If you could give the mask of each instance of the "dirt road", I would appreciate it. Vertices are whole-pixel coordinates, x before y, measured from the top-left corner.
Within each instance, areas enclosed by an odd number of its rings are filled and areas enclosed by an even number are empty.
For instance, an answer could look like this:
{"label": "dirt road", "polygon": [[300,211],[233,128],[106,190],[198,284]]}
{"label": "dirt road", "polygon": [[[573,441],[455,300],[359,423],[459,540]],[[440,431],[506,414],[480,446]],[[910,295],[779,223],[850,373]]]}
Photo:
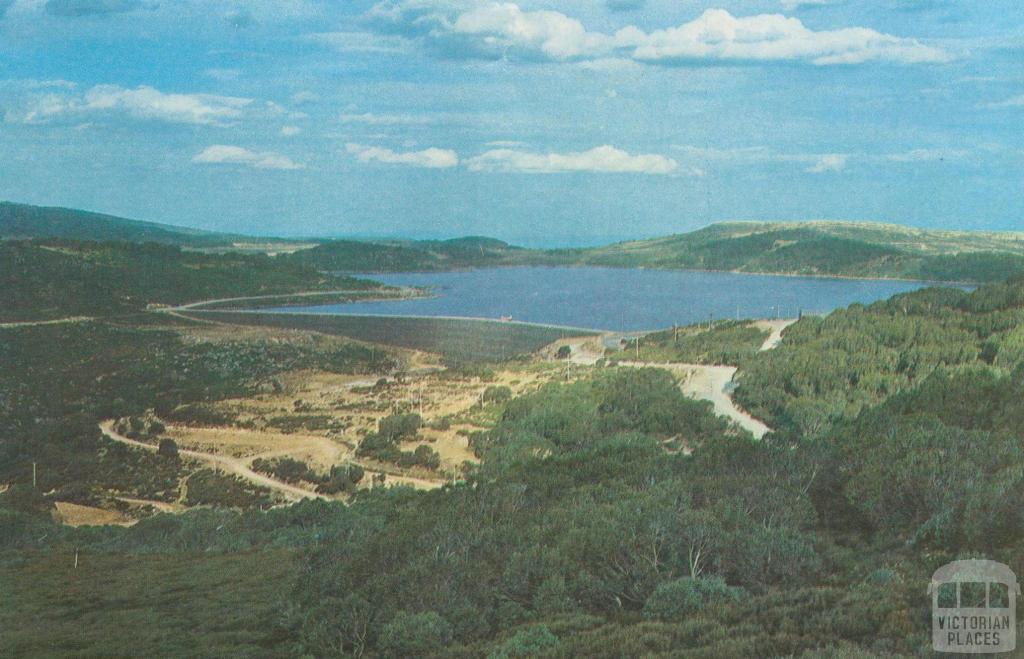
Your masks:
{"label": "dirt road", "polygon": [[0,323],[0,329],[39,326],[71,323],[84,322],[94,320],[94,317],[78,316],[76,317],[70,317],[51,320],[8,322]]}
{"label": "dirt road", "polygon": [[[294,501],[310,498],[322,499],[326,500],[330,498],[321,494],[300,488],[256,472],[249,468],[247,459],[242,459],[185,449],[179,449],[179,455],[198,460],[214,465],[253,483],[279,493],[288,499]],[[120,434],[113,430],[113,421],[105,421],[99,426],[103,434],[112,440],[137,448],[153,451],[157,451],[157,446],[131,439]]]}
{"label": "dirt road", "polygon": [[693,398],[710,401],[713,405],[716,414],[727,417],[752,434],[755,438],[759,439],[772,430],[767,425],[736,406],[730,395],[729,390],[737,368],[733,366],[714,366],[697,364],[620,361],[619,366],[660,368],[672,372],[679,379],[681,391]]}
{"label": "dirt road", "polygon": [[773,349],[782,343],[782,334],[785,329],[799,320],[797,319],[781,319],[779,320],[766,320],[756,321],[753,326],[770,331],[770,335],[766,339],[760,348],[761,352]]}

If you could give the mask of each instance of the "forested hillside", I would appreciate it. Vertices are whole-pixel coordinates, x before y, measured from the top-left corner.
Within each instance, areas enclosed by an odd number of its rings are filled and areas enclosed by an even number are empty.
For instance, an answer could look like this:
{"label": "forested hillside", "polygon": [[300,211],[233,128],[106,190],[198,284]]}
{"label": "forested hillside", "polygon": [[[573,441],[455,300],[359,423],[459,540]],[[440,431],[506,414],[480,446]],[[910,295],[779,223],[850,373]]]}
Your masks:
{"label": "forested hillside", "polygon": [[[929,644],[930,607],[925,592],[932,570],[954,558],[984,554],[1024,574],[1024,432],[1024,348],[1024,277],[969,292],[930,289],[796,323],[776,350],[750,354],[760,336],[736,335],[743,361],[739,399],[778,429],[759,442],[712,415],[708,405],[683,398],[668,373],[656,369],[598,368],[584,378],[506,401],[493,428],[470,439],[482,462],[462,483],[431,492],[374,489],[357,494],[351,504],[312,502],[268,512],[204,511],[151,517],[128,529],[72,530],[49,522],[46,495],[25,488],[38,431],[32,418],[56,413],[46,447],[80,440],[83,458],[96,449],[66,426],[76,417],[83,428],[103,410],[80,405],[72,394],[85,380],[47,401],[46,376],[32,366],[47,357],[5,337],[7,351],[26,356],[13,381],[39,382],[19,392],[9,413],[29,414],[20,431],[14,487],[0,498],[0,577],[23,596],[0,603],[0,622],[20,620],[17,631],[0,639],[0,652],[17,655],[46,650],[66,654],[114,654],[128,645],[148,655],[177,654],[200,643],[212,654],[512,657],[728,656],[859,657],[921,656]],[[86,640],[61,621],[75,611],[49,608],[65,581],[35,576],[67,572],[76,547],[84,557],[79,569],[109,605]],[[130,372],[122,375],[132,408],[223,394],[159,384],[148,390]],[[156,574],[165,592],[189,593],[190,607],[128,586]],[[685,349],[697,355],[731,355],[710,337],[696,333]],[[168,633],[127,636],[127,623],[140,612]],[[127,339],[90,332],[79,341],[82,355]],[[278,614],[259,608],[249,617],[232,613],[273,592]],[[248,367],[273,372],[274,353],[251,353]],[[162,348],[176,365],[193,349],[166,343]],[[105,363],[102,351],[77,367],[89,373]],[[226,629],[203,622],[224,615],[233,621]],[[124,588],[116,599],[101,584],[107,580]],[[101,404],[120,392],[96,392]]]}
{"label": "forested hillside", "polygon": [[646,267],[865,277],[883,277],[951,281],[998,281],[1024,269],[1024,236],[1013,234],[931,231],[885,224],[829,222],[779,223],[737,222],[716,224],[690,233],[587,250],[567,250],[560,254],[565,261],[621,267]]}
{"label": "forested hillside", "polygon": [[0,321],[42,320],[82,315],[91,316],[137,311],[149,304],[173,305],[212,298],[291,293],[315,290],[362,289],[374,286],[371,282],[328,275],[311,268],[268,256],[236,254],[210,255],[184,251],[177,247],[153,243],[48,241],[0,241]]}
{"label": "forested hillside", "polygon": [[495,239],[472,237],[448,240],[377,242],[341,240],[328,242],[307,250],[302,250],[283,258],[323,270],[356,272],[436,271],[475,267],[482,267],[512,263],[529,252]]}

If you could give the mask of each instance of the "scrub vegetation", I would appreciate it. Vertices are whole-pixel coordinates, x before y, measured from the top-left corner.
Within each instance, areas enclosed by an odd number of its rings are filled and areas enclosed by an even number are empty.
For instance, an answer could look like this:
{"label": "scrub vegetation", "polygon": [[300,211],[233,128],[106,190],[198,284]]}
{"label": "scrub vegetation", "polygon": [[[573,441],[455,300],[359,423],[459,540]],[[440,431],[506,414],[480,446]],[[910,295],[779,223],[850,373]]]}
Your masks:
{"label": "scrub vegetation", "polygon": [[[929,644],[930,603],[924,592],[933,569],[956,558],[984,555],[1024,574],[1024,276],[975,290],[928,289],[797,321],[774,350],[760,350],[765,331],[739,322],[654,335],[640,358],[739,364],[737,402],[774,429],[760,441],[716,414],[710,403],[687,398],[669,370],[529,358],[481,364],[468,359],[445,371],[425,357],[310,331],[208,325],[153,312],[68,324],[0,328],[0,630],[0,656],[346,656],[563,657],[680,656],[867,657],[922,656]],[[198,460],[207,442],[235,448],[262,476],[330,498],[283,505],[278,491]],[[150,502],[133,526],[65,526],[54,519],[55,501],[128,511],[129,499]],[[105,419],[153,450],[132,447],[99,433]],[[450,467],[451,438],[464,439],[468,458]]]}

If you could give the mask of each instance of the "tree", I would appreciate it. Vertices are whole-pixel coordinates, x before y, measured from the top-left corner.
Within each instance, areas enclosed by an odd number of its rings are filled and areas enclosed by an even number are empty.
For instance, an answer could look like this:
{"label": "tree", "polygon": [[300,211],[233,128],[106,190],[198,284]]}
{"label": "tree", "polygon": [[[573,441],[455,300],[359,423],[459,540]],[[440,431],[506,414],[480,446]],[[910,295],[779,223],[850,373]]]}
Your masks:
{"label": "tree", "polygon": [[174,440],[169,438],[162,438],[159,443],[157,453],[161,456],[172,459],[177,459],[179,456],[178,446]]}

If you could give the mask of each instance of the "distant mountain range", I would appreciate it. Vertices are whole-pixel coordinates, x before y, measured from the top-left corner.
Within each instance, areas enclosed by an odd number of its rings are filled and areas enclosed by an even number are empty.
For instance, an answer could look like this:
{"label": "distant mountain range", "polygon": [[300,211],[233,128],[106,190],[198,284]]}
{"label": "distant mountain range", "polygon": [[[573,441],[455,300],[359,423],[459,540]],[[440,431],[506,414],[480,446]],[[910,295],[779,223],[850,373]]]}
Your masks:
{"label": "distant mountain range", "polygon": [[75,210],[0,203],[0,239],[55,238],[104,241],[156,242],[212,251],[248,248],[282,253],[279,258],[321,270],[358,272],[438,271],[478,267],[520,265],[587,265],[728,271],[823,276],[878,277],[976,282],[997,281],[1024,269],[1024,233],[975,232],[920,229],[890,224],[830,221],[794,222],[722,222],[692,232],[653,239],[619,243],[603,247],[570,249],[526,249],[487,237],[469,237],[446,240],[359,240],[287,241],[208,232]]}

